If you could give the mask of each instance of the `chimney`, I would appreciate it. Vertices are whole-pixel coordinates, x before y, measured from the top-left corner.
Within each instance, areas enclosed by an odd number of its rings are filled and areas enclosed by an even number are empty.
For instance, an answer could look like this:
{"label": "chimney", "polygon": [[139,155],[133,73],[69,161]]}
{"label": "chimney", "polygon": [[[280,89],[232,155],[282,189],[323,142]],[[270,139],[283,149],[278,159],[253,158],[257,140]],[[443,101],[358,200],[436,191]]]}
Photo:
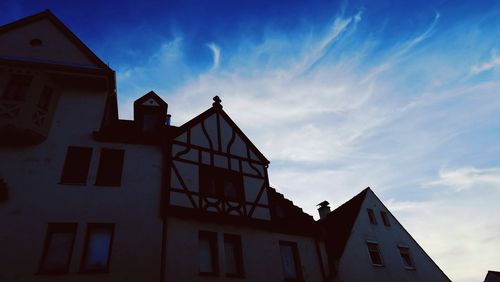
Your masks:
{"label": "chimney", "polygon": [[166,115],[165,125],[170,126],[171,124],[171,115],[169,114]]}
{"label": "chimney", "polygon": [[320,220],[324,219],[329,214],[331,210],[329,206],[329,202],[328,201],[324,201],[317,205],[318,207],[319,205],[318,212],[319,212]]}

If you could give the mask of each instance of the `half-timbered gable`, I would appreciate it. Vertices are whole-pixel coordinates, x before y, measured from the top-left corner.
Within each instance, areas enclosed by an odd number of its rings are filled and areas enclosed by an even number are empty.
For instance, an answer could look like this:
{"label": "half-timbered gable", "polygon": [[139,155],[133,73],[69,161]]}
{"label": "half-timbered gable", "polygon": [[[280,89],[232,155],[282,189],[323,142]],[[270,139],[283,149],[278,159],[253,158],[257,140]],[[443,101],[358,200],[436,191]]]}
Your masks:
{"label": "half-timbered gable", "polygon": [[263,220],[270,220],[271,216],[268,199],[268,186],[267,167],[269,162],[259,151],[223,110],[218,97],[214,97],[214,106],[180,127],[173,137],[171,152],[171,169],[169,199],[170,205],[197,209],[203,211],[212,212]]}

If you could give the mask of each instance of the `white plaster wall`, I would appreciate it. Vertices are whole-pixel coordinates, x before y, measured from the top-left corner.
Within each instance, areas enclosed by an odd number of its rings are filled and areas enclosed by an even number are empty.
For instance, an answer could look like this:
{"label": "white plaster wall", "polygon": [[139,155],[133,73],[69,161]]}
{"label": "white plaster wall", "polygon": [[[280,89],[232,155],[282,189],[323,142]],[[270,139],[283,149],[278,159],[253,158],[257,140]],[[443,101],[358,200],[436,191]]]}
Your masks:
{"label": "white plaster wall", "polygon": [[[353,228],[351,235],[339,264],[339,273],[340,281],[346,282],[363,281],[369,282],[388,281],[419,281],[432,282],[449,281],[410,236],[405,232],[403,228],[376,197],[373,192],[369,191]],[[372,265],[366,244],[366,240],[374,241],[378,242],[380,251],[385,265],[381,267]],[[398,244],[403,244],[410,247],[410,253],[416,267],[415,271],[405,269],[398,248]],[[366,208],[373,208],[378,224],[376,225],[370,224]],[[381,210],[388,212],[391,227],[384,226],[380,213]]]}
{"label": "white plaster wall", "polygon": [[[48,139],[40,145],[23,148],[0,148],[0,177],[5,179],[9,186],[9,201],[0,205],[0,281],[86,281],[93,279],[100,281],[158,281],[160,272],[161,224],[159,213],[162,160],[161,149],[148,146],[94,142],[91,133],[99,128],[105,101],[105,92],[91,92],[80,89],[64,89],[59,102]],[[56,276],[36,275],[49,222],[69,222],[78,223],[77,234],[68,274]],[[87,223],[115,223],[115,228],[109,274],[78,274],[83,249]],[[92,147],[93,151],[89,173],[86,185],[58,185],[60,179],[68,146]],[[108,187],[94,186],[101,148],[125,149],[122,183],[121,187]]]}
{"label": "white plaster wall", "polygon": [[[167,256],[166,265],[167,281],[255,281],[263,282],[268,281],[284,281],[280,253],[279,240],[297,242],[304,281],[323,281],[318,257],[316,250],[314,239],[302,236],[274,233],[263,230],[204,222],[186,220],[168,217]],[[218,239],[219,265],[221,274],[217,276],[199,276],[198,271],[198,234],[199,230],[217,232]],[[225,277],[223,273],[223,233],[240,235],[242,242],[242,250],[245,275],[245,279]]]}

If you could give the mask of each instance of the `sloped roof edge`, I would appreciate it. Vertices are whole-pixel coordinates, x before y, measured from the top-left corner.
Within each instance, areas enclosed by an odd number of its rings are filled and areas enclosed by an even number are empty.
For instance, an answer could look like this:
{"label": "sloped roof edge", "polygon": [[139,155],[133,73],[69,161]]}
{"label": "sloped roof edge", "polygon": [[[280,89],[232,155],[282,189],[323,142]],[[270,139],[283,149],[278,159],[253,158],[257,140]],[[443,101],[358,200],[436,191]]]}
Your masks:
{"label": "sloped roof edge", "polygon": [[177,129],[177,134],[174,135],[174,138],[178,136],[184,132],[189,128],[193,126],[205,118],[209,116],[213,113],[218,113],[222,115],[229,124],[230,126],[234,128],[236,132],[240,135],[245,142],[250,145],[251,148],[255,151],[257,155],[265,164],[269,164],[270,162],[251,141],[236,124],[222,108],[221,104],[214,103],[212,107],[201,113],[195,117],[188,121],[182,125]]}
{"label": "sloped roof edge", "polygon": [[49,10],[44,10],[44,11],[22,18],[13,22],[8,23],[4,25],[0,26],[0,34],[5,33],[12,30],[17,28],[40,20],[45,18],[49,20],[64,34],[68,37],[68,39],[74,43],[80,51],[82,51],[92,62],[103,69],[110,71],[114,71],[106,64],[82,41],[60,20]]}

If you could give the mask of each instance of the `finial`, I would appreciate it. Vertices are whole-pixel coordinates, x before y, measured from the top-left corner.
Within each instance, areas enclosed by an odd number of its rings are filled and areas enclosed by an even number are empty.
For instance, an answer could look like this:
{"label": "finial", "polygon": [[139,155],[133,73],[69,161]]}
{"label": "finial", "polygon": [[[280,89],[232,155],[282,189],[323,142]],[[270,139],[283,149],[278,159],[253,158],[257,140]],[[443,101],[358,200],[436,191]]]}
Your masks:
{"label": "finial", "polygon": [[221,102],[222,102],[219,96],[214,96],[213,99],[214,103],[211,105],[215,106],[222,107]]}

